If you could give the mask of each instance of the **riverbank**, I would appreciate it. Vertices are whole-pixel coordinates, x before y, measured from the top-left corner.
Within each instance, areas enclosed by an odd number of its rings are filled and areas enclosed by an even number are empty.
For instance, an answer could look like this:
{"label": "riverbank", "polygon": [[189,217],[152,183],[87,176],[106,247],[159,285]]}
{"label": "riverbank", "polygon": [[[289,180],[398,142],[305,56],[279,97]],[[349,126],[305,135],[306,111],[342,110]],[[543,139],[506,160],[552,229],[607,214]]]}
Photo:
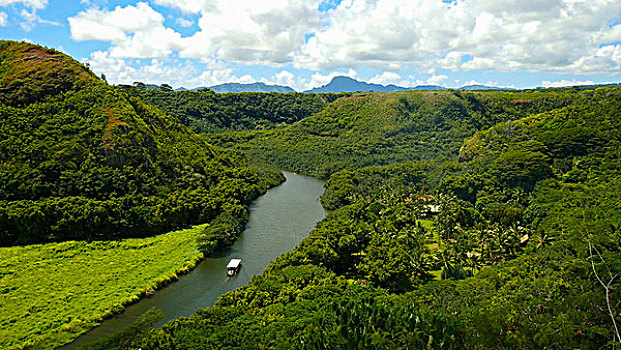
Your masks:
{"label": "riverbank", "polygon": [[[249,208],[249,220],[242,234],[229,248],[220,250],[209,256],[190,272],[151,296],[127,307],[124,312],[104,321],[101,325],[82,335],[61,349],[68,350],[85,348],[90,349],[95,345],[91,342],[103,339],[132,324],[145,312],[152,308],[160,309],[163,316],[154,326],[160,326],[174,319],[194,315],[196,310],[212,306],[221,295],[246,285],[256,276],[262,274],[268,264],[284,253],[293,250],[308,234],[318,221],[325,217],[325,211],[316,199],[323,191],[323,183],[319,180],[284,172],[288,180],[281,185],[269,190],[266,194],[258,198]],[[233,278],[227,278],[225,272],[226,266],[232,257],[242,259],[242,267],[238,275]]]}
{"label": "riverbank", "polygon": [[[124,311],[126,306],[136,303],[149,292],[155,291],[175,280],[192,269],[204,259],[204,255],[229,245],[241,232],[247,219],[248,203],[236,206],[237,212],[229,216],[240,228],[226,227],[227,236],[202,235],[210,223],[151,237],[126,239],[115,241],[72,241],[0,248],[0,349],[52,349],[67,343],[100,324],[104,320]],[[286,180],[280,172],[269,168],[258,168],[258,187],[255,191],[257,196]],[[198,239],[201,235],[200,246],[204,249],[199,249]]]}
{"label": "riverbank", "polygon": [[148,291],[156,290],[176,279],[197,265],[203,257],[196,247],[196,238],[206,225],[200,225],[192,228],[143,239],[127,239],[119,241],[98,241],[92,242],[74,241],[36,245],[0,248],[0,305],[4,305],[0,318],[0,348],[13,349],[31,346],[37,349],[50,349],[68,342],[97,325],[106,318],[123,311],[125,306],[135,302]]}

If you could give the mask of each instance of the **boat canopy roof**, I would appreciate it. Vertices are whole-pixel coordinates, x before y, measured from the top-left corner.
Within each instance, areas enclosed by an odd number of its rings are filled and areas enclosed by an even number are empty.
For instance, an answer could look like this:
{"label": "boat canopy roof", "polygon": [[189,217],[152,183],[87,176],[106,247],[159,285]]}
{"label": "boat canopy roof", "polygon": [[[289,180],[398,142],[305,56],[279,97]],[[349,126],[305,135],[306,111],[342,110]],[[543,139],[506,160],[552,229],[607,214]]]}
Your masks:
{"label": "boat canopy roof", "polygon": [[227,266],[227,270],[229,268],[237,268],[241,263],[241,259],[231,259]]}

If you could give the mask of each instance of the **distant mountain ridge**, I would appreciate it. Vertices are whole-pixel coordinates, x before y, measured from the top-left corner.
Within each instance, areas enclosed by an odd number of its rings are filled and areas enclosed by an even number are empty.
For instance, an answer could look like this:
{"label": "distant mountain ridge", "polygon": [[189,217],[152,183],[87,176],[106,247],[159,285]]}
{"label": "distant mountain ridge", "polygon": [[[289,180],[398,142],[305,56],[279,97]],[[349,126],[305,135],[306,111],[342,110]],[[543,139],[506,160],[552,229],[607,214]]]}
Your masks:
{"label": "distant mountain ridge", "polygon": [[[379,92],[405,91],[410,90],[446,90],[446,88],[435,85],[424,85],[413,87],[405,87],[397,86],[393,84],[385,85],[364,82],[345,76],[338,76],[333,78],[328,84],[304,91],[304,93],[329,93],[352,92],[360,91],[365,92],[370,91]],[[292,87],[280,85],[270,85],[260,82],[246,84],[236,83],[228,83],[205,87],[200,87],[189,89],[182,87],[174,90],[179,91],[209,89],[217,93],[259,92],[274,92],[285,93],[296,92]],[[148,89],[152,85],[147,85]],[[153,87],[158,88],[155,84]]]}
{"label": "distant mountain ridge", "polygon": [[[259,81],[254,83],[245,84],[237,83],[228,83],[220,84],[208,87],[200,87],[192,89],[191,90],[209,89],[217,93],[224,93],[255,92],[274,92],[285,93],[296,92],[291,87],[279,85],[268,85]],[[184,88],[180,88],[175,91],[183,91],[188,89]]]}
{"label": "distant mountain ridge", "polygon": [[360,91],[367,92],[365,91],[384,92],[415,90],[445,90],[445,88],[434,85],[411,87],[401,87],[393,84],[385,85],[362,82],[346,76],[338,76],[333,78],[328,84],[323,86],[304,91],[306,93],[326,93],[353,92]]}
{"label": "distant mountain ridge", "polygon": [[[447,88],[437,85],[421,85],[410,87],[397,86],[393,84],[385,85],[360,81],[350,77],[344,76],[335,76],[328,84],[303,91],[303,93],[330,93],[353,92],[387,92],[417,90],[447,90]],[[217,93],[261,92],[270,92],[287,93],[296,92],[292,87],[280,85],[270,85],[260,82],[246,84],[236,83],[227,83],[215,85],[207,87],[200,87],[189,89],[182,87],[174,90],[179,91],[209,89]],[[469,85],[458,88],[454,90],[473,91],[498,90],[516,90],[515,88],[480,85]],[[141,88],[150,89],[158,89],[162,90],[161,86],[150,84],[145,84]]]}
{"label": "distant mountain ridge", "polygon": [[[303,91],[303,93],[329,93],[352,92],[387,92],[417,90],[448,90],[448,88],[436,85],[421,85],[410,87],[397,86],[393,84],[385,85],[364,82],[345,76],[335,76],[328,84]],[[236,83],[228,83],[205,87],[200,87],[189,89],[182,87],[174,90],[177,91],[209,89],[217,93],[261,92],[272,92],[287,93],[296,92],[292,87],[280,85],[270,85],[260,82],[246,84]],[[509,91],[519,90],[511,87],[488,86],[486,85],[475,84],[455,88],[455,90],[470,91],[500,90]],[[611,83],[607,84],[596,84],[581,86],[578,87],[585,89],[590,89],[600,87],[613,87],[621,85],[618,83]],[[163,90],[161,86],[150,84],[143,84],[142,88],[147,89],[158,89]],[[563,88],[572,88],[572,86],[562,87]],[[539,86],[537,89],[546,89]]]}
{"label": "distant mountain ridge", "polygon": [[480,85],[468,85],[460,88],[457,90],[474,91],[495,90],[516,90],[515,88],[503,87],[499,87]]}

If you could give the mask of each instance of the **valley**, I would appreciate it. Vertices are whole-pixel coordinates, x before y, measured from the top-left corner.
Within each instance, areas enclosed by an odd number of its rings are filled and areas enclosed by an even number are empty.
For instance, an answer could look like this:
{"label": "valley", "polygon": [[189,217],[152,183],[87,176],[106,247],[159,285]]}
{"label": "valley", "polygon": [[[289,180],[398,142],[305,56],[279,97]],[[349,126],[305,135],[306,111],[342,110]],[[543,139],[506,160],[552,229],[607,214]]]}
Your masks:
{"label": "valley", "polygon": [[[160,295],[213,276],[213,270],[237,253],[262,256],[248,265],[248,276],[219,283],[213,294],[196,285],[188,290],[200,304],[178,295],[184,305],[147,311],[150,305],[157,306],[158,295],[128,307],[127,321],[121,313],[71,346],[86,349],[273,349],[613,349],[619,344],[621,247],[621,93],[619,86],[501,91],[430,90],[328,93],[217,93],[207,90],[177,92],[106,84],[83,65],[56,50],[3,40],[0,44],[0,134],[0,286],[2,346],[11,349],[46,349],[63,345],[144,295],[198,264],[197,270],[162,290]],[[267,201],[267,218],[259,219],[259,208]],[[201,266],[212,272],[201,276]]]}

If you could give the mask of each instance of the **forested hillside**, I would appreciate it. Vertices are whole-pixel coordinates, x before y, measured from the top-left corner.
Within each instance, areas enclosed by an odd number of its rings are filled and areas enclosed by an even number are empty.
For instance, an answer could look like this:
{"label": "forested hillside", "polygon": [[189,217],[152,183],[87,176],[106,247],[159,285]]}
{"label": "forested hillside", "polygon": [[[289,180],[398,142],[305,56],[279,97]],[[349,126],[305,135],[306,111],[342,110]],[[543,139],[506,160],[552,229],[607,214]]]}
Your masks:
{"label": "forested hillside", "polygon": [[[156,329],[150,327],[157,315],[151,312],[135,325],[86,349],[614,349],[621,345],[621,214],[621,88],[610,88],[501,92],[421,91],[340,95],[263,94],[214,94],[210,91],[174,92],[111,87],[92,74],[88,68],[55,50],[2,40],[0,52],[0,245],[14,245],[38,242],[151,235],[200,221],[211,224],[147,240],[99,242],[70,242],[37,246],[5,248],[0,297],[28,305],[20,295],[43,295],[27,307],[10,307],[0,322],[6,347],[49,346],[71,339],[147,291],[176,277],[176,270],[186,269],[217,246],[228,243],[243,229],[249,201],[282,178],[270,168],[249,166],[240,150],[256,162],[267,161],[284,168],[327,179],[321,202],[330,213],[294,250],[280,257],[245,287],[223,295],[214,306]],[[47,292],[26,271],[58,270],[56,261],[87,265],[84,255],[103,262],[89,267],[99,272],[80,277],[101,284],[102,269],[115,268],[105,285],[116,294],[108,301],[98,296],[81,300],[73,294],[83,281],[62,281],[64,273],[57,275],[59,291]],[[41,300],[58,292],[74,309],[52,315]],[[114,273],[134,274],[121,284]],[[132,263],[106,265],[117,256]],[[79,316],[80,302],[93,304]],[[225,150],[210,145],[206,139],[231,149]],[[148,264],[140,251],[154,256]],[[185,123],[206,134],[196,135]],[[174,254],[182,265],[166,259]],[[166,266],[164,277],[158,265]]]}
{"label": "forested hillside", "polygon": [[273,128],[282,124],[291,124],[301,120],[323,109],[331,102],[345,94],[266,93],[251,92],[219,94],[207,89],[195,91],[163,91],[156,89],[144,89],[128,86],[122,86],[126,91],[136,97],[161,109],[171,116],[175,117],[198,132],[211,133],[216,133],[233,130],[259,130]]}
{"label": "forested hillside", "polygon": [[[198,311],[194,316],[177,320],[159,329],[148,329],[148,317],[141,324],[91,348],[210,349],[266,348],[329,349],[592,349],[615,348],[619,345],[621,249],[621,89],[598,89],[594,91],[521,95],[542,103],[520,112],[522,103],[513,102],[518,94],[475,93],[478,101],[493,100],[498,109],[483,108],[479,120],[481,131],[459,142],[451,138],[444,141],[448,148],[443,152],[413,155],[427,159],[339,171],[329,178],[323,200],[325,206],[335,210],[293,251],[282,256],[248,286],[222,296],[215,307]],[[361,113],[366,104],[327,115],[340,104],[337,100],[329,109],[277,135],[293,140],[294,129],[307,148],[321,148],[357,138],[347,130],[359,130],[372,118],[350,120]],[[303,152],[297,163],[325,169],[336,154],[307,162]],[[386,130],[368,129],[364,135],[386,135]],[[316,121],[322,117],[328,125],[348,125],[335,130]],[[364,163],[347,154],[347,164],[359,165]],[[452,131],[473,118],[464,116]],[[250,142],[264,142],[265,150],[272,146],[258,137]],[[450,95],[443,103],[460,100]],[[293,153],[282,159],[296,160]],[[391,114],[373,114],[377,119]],[[385,101],[386,95],[371,97]],[[375,113],[382,105],[373,105]],[[430,122],[432,130],[440,127]]]}
{"label": "forested hillside", "polygon": [[286,169],[325,178],[336,171],[346,168],[351,169],[374,165],[386,165],[400,162],[434,158],[440,156],[456,156],[464,139],[477,131],[494,125],[499,122],[518,119],[531,114],[552,110],[584,101],[587,97],[574,91],[499,92],[423,91],[383,93],[361,93],[339,99],[314,115],[290,126],[268,131],[233,133],[210,135],[212,143],[243,150],[251,156],[268,160]]}
{"label": "forested hillside", "polygon": [[25,43],[2,41],[0,45],[0,174],[0,245],[9,245],[72,239],[93,239],[151,235],[189,224],[210,221],[224,211],[239,213],[245,211],[244,206],[268,187],[283,179],[278,173],[261,173],[248,167],[241,154],[215,148],[172,117],[128,94],[104,83],[87,68],[69,57],[54,50]]}

